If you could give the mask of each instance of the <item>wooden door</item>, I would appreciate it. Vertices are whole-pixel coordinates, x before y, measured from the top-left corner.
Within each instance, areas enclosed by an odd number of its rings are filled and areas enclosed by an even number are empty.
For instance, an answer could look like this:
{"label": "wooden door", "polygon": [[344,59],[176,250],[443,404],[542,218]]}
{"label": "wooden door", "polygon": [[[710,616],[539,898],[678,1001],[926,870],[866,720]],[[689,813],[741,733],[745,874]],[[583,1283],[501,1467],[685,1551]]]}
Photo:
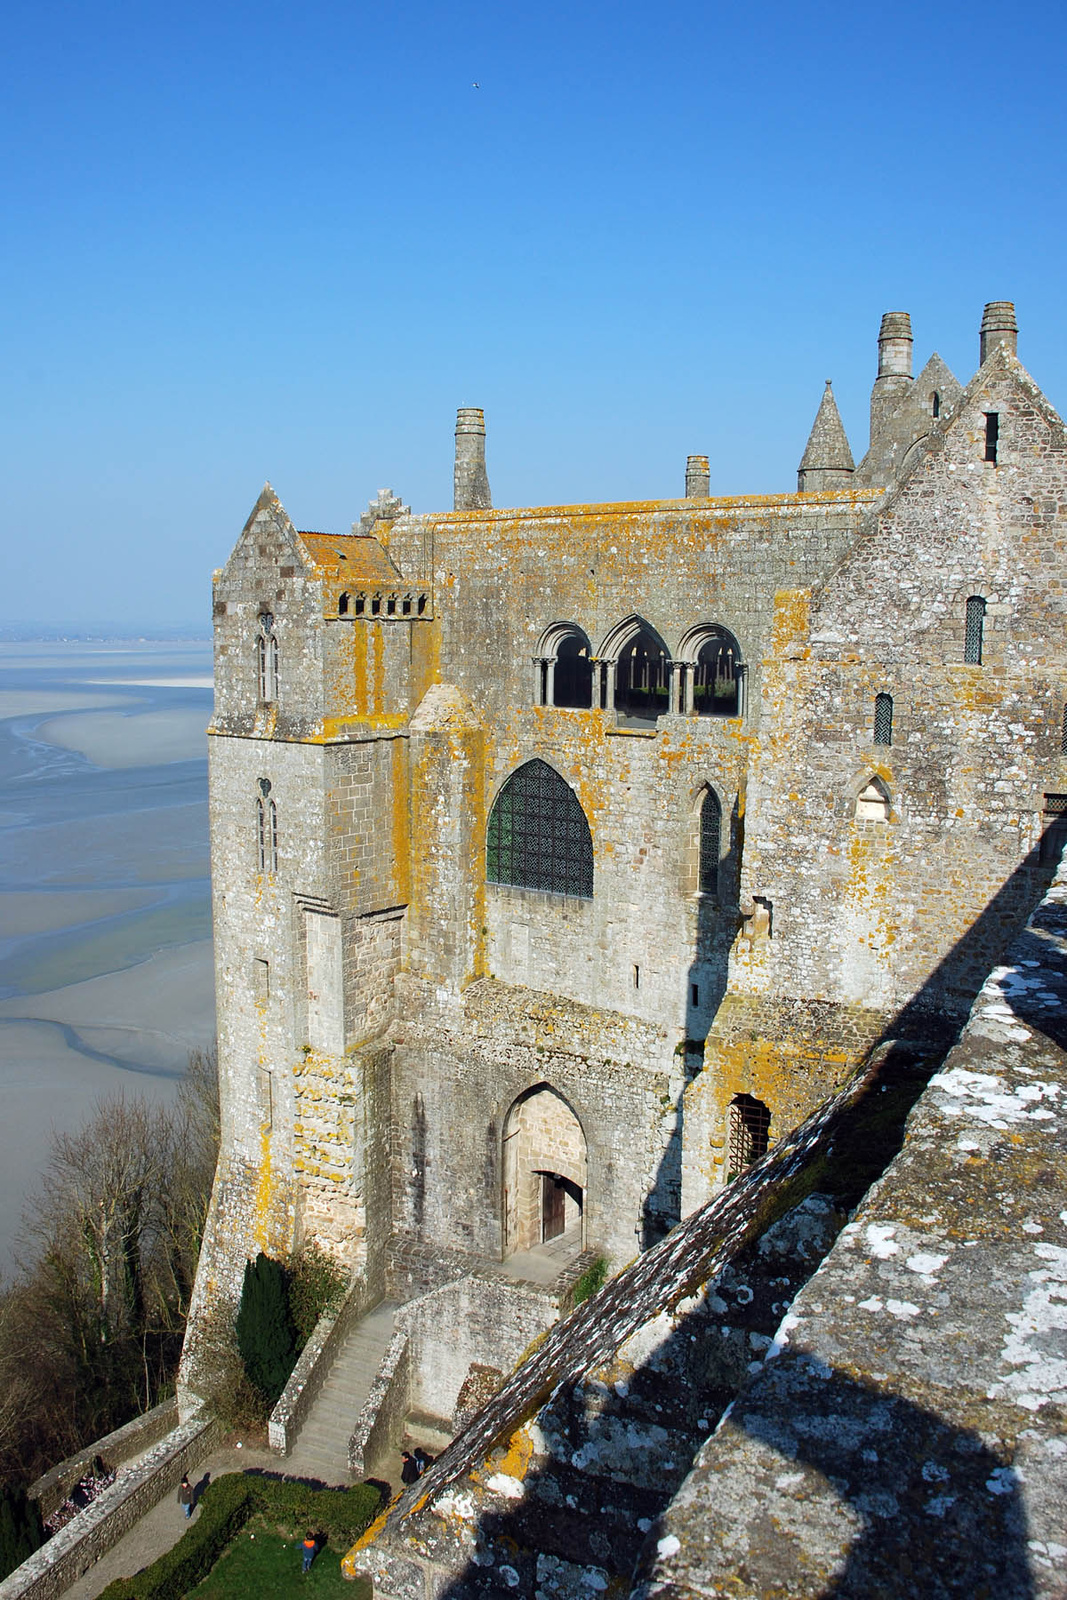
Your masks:
{"label": "wooden door", "polygon": [[545,1172],[542,1176],[542,1241],[547,1242],[563,1234],[565,1229],[565,1209],[566,1195],[563,1178]]}

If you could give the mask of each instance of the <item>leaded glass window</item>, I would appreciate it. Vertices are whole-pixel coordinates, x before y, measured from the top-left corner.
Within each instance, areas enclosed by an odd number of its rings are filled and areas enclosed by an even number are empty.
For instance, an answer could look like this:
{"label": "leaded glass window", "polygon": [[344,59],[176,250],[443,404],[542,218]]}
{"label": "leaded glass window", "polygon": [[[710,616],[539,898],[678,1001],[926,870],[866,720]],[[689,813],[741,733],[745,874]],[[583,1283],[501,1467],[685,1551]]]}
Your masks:
{"label": "leaded glass window", "polygon": [[582,806],[566,781],[546,763],[535,758],[516,770],[503,785],[490,816],[487,837],[487,877],[490,882],[587,898],[593,896],[593,857],[591,833]]}
{"label": "leaded glass window", "polygon": [[884,692],[876,695],[874,721],[874,740],[876,744],[888,746],[892,744],[893,716],[893,698]]}
{"label": "leaded glass window", "polygon": [[982,597],[971,596],[966,603],[965,642],[964,663],[975,664],[982,664],[984,619],[986,608],[986,602]]}
{"label": "leaded glass window", "polygon": [[721,847],[721,806],[717,795],[710,789],[706,792],[701,808],[700,819],[699,886],[701,892],[717,893]]}

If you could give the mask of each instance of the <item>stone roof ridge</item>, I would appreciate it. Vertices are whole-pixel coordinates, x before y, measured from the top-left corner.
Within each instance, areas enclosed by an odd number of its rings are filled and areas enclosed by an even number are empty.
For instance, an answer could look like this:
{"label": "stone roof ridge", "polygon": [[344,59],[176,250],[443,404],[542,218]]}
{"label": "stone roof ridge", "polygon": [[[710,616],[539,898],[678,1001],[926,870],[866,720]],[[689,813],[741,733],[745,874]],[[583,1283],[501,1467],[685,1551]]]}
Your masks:
{"label": "stone roof ridge", "polygon": [[827,469],[853,471],[855,465],[853,457],[832,389],[832,380],[828,378],[800,465],[800,471]]}
{"label": "stone roof ridge", "polygon": [[352,534],[365,536],[370,534],[379,520],[393,521],[399,517],[410,514],[410,509],[391,488],[380,488],[376,497],[369,502],[367,508],[357,521],[352,524]]}

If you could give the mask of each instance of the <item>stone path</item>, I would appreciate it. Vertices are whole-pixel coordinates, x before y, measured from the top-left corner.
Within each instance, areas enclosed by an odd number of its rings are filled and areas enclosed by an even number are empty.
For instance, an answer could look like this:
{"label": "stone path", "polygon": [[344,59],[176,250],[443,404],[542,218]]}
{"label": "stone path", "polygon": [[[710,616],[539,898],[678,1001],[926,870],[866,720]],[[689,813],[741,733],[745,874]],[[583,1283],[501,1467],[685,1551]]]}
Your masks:
{"label": "stone path", "polygon": [[[186,1530],[187,1522],[173,1492],[150,1511],[108,1552],[65,1592],[65,1600],[94,1600],[114,1579],[134,1575],[169,1550]],[[200,1465],[192,1479],[198,1486],[229,1472],[260,1468],[278,1471],[281,1461],[267,1449],[245,1446],[240,1448],[225,1448],[212,1453]]]}

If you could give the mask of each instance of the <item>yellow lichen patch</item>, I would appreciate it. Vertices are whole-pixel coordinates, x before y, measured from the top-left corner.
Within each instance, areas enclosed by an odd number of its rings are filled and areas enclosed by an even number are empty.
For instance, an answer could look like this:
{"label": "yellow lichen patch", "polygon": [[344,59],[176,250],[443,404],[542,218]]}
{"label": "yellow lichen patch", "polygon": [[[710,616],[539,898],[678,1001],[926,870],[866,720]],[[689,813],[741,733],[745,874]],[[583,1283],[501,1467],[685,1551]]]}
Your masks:
{"label": "yellow lichen patch", "polygon": [[522,1481],[529,1469],[533,1454],[533,1442],[527,1429],[524,1425],[510,1435],[503,1447],[496,1450],[478,1467],[471,1470],[471,1479],[478,1484],[483,1484],[487,1476],[499,1474]]}
{"label": "yellow lichen patch", "polygon": [[809,633],[810,589],[780,590],[775,594],[772,630],[772,651],[778,657],[788,650],[806,642]]}

